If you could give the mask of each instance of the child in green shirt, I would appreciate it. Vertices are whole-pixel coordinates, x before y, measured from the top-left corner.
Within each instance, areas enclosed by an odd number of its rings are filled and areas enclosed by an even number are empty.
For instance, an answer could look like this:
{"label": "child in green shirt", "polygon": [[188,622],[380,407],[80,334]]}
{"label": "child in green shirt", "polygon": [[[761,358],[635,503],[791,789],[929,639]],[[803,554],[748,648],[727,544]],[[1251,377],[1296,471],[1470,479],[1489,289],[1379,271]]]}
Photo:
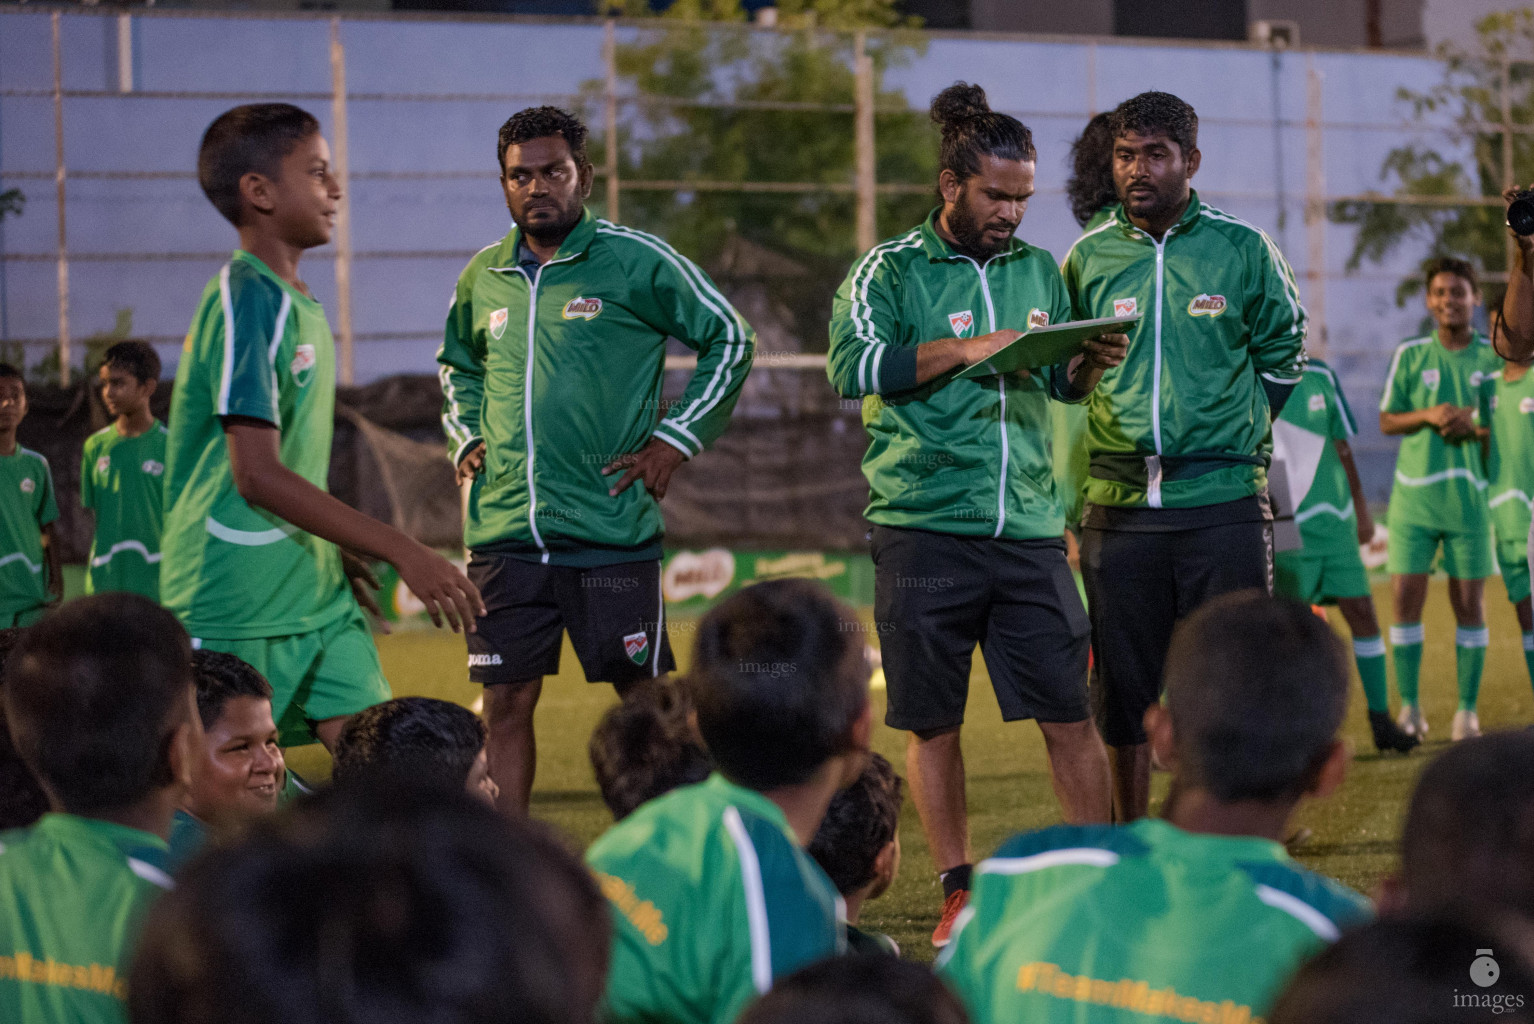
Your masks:
{"label": "child in green shirt", "polygon": [[52,541],[52,524],[59,516],[49,464],[43,455],[17,444],[17,431],[28,410],[25,382],[19,368],[0,362],[0,493],[6,496],[0,503],[0,628],[29,625],[41,617],[46,608],[62,600],[62,576],[56,548]]}

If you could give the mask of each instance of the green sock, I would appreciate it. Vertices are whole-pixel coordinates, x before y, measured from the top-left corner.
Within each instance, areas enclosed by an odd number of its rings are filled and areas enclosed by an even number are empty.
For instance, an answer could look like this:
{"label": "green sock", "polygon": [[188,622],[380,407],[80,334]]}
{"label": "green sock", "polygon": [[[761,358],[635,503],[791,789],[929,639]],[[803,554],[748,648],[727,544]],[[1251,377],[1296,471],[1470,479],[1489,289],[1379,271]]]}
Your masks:
{"label": "green sock", "polygon": [[1403,704],[1418,705],[1419,677],[1423,648],[1424,632],[1421,623],[1392,625],[1390,629],[1390,637],[1398,689]]}
{"label": "green sock", "polygon": [[1456,631],[1456,665],[1459,700],[1458,709],[1464,711],[1475,711],[1482,678],[1487,645],[1489,641],[1489,630],[1483,626],[1470,628],[1459,627]]}
{"label": "green sock", "polygon": [[1531,681],[1534,681],[1534,631],[1522,633],[1522,638],[1525,661],[1530,673]]}
{"label": "green sock", "polygon": [[1353,637],[1353,645],[1355,660],[1366,698],[1368,710],[1372,712],[1389,712],[1386,666],[1386,650],[1383,637],[1377,635],[1372,637]]}

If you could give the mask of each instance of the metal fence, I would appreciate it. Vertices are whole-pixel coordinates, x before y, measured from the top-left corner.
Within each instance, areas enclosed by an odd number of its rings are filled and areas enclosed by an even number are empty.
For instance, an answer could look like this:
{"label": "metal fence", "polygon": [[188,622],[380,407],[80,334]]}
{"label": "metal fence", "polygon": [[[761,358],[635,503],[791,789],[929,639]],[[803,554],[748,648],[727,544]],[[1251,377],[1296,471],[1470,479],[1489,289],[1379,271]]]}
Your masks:
{"label": "metal fence", "polygon": [[[958,77],[985,85],[993,104],[1031,125],[1040,150],[1039,193],[1019,233],[1061,257],[1078,233],[1063,200],[1066,149],[1090,116],[1147,87],[1186,97],[1200,111],[1204,165],[1195,183],[1204,198],[1268,230],[1295,265],[1314,324],[1310,347],[1333,361],[1358,408],[1378,394],[1390,348],[1421,325],[1421,311],[1396,306],[1394,289],[1422,254],[1403,249],[1391,261],[1347,272],[1354,231],[1327,218],[1342,200],[1466,206],[1500,200],[1381,196],[1381,167],[1389,150],[1412,139],[1459,156],[1470,147],[1444,111],[1413,118],[1397,97],[1401,87],[1421,89],[1443,78],[1442,64],[1417,53],[1261,50],[1245,46],[947,33],[792,33],[747,26],[680,26],[664,21],[557,21],[527,18],[81,11],[30,6],[0,9],[0,189],[21,187],[26,211],[0,224],[0,344],[57,352],[63,380],[82,365],[82,338],[108,330],[118,309],[133,309],[135,335],[157,342],[171,365],[196,298],[230,246],[230,233],[195,188],[196,140],[214,115],[235,103],[277,98],[309,106],[323,121],[345,194],[332,244],[312,254],[305,273],[334,319],[343,383],[364,382],[392,372],[429,372],[448,293],[465,260],[508,227],[490,155],[497,126],[517,108],[544,101],[582,109],[593,129],[599,212],[672,237],[700,238],[698,222],[717,215],[742,221],[697,243],[698,257],[737,293],[766,281],[747,316],[761,321],[769,369],[815,364],[792,353],[823,351],[826,281],[880,237],[906,229],[931,196],[936,133],[921,127],[929,97]],[[1389,448],[1369,427],[1359,444],[1373,496],[1383,497]],[[689,161],[701,111],[719,131],[704,162]],[[1531,131],[1504,102],[1503,141]],[[740,130],[741,161],[726,160],[718,142]],[[823,164],[802,151],[844,142]],[[780,165],[814,172],[779,180],[770,169]],[[765,224],[795,238],[762,237]]]}

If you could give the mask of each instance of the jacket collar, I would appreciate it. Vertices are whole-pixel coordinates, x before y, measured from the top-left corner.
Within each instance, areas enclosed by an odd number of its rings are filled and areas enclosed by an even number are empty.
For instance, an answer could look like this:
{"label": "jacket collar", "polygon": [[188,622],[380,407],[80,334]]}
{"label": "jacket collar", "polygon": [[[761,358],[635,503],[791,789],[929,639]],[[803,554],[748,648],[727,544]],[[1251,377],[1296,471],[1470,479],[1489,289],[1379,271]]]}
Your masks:
{"label": "jacket collar", "polygon": [[[563,261],[584,254],[596,236],[597,222],[589,208],[583,207],[581,219],[565,239],[553,258],[549,262]],[[517,265],[517,253],[522,234],[520,227],[514,225],[511,231],[506,235],[497,252],[496,265],[502,269],[515,269]]]}
{"label": "jacket collar", "polygon": [[[1190,189],[1188,205],[1179,219],[1168,231],[1168,235],[1184,232],[1200,214],[1202,205],[1196,190]],[[1113,217],[1120,227],[1133,236],[1149,237],[1146,233],[1132,224],[1129,219],[1122,203],[1113,208]]]}
{"label": "jacket collar", "polygon": [[[936,261],[966,258],[955,250],[939,233],[936,228],[937,220],[942,208],[935,207],[920,227],[922,246],[930,261]],[[1025,245],[1014,236],[1008,240],[1008,249],[991,259],[1027,252]]]}

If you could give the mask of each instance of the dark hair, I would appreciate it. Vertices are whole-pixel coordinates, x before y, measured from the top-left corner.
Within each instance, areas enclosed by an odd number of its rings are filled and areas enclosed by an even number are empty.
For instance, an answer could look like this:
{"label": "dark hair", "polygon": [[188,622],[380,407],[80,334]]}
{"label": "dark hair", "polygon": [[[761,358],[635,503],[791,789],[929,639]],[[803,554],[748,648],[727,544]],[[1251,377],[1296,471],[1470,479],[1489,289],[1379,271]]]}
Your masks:
{"label": "dark hair", "polygon": [[864,660],[852,665],[852,653],[862,654],[860,634],[846,627],[854,618],[822,585],[803,579],[781,579],[744,588],[713,609],[701,620],[692,666],[686,682],[702,737],[721,773],[739,785],[762,791],[806,781],[826,760],[849,749],[850,731],[868,703],[868,675]]}
{"label": "dark hair", "polygon": [[968,1018],[960,1001],[928,967],[890,956],[863,955],[834,958],[815,963],[774,982],[772,989],[742,1015],[737,1024],[968,1024]]}
{"label": "dark hair", "polygon": [[856,892],[874,879],[876,857],[895,838],[902,800],[902,781],[886,758],[873,752],[861,776],[853,785],[835,795],[808,850],[843,896]]}
{"label": "dark hair", "polygon": [[1163,136],[1176,143],[1185,159],[1197,148],[1198,119],[1193,107],[1178,97],[1167,92],[1147,91],[1122,102],[1111,114],[1110,123],[1114,139],[1131,134],[1146,136]]}
{"label": "dark hair", "polygon": [[589,738],[588,753],[602,798],[616,821],[625,817],[642,804],[676,788],[705,780],[713,768],[707,752],[693,735],[688,719],[690,704],[678,686],[663,678],[631,688],[621,703],[607,710]]}
{"label": "dark hair", "polygon": [[1491,734],[1457,744],[1429,763],[1420,775],[1407,812],[1402,838],[1402,869],[1409,909],[1418,913],[1435,913],[1487,904],[1518,911],[1534,920],[1534,733],[1516,731]]}
{"label": "dark hair", "polygon": [[105,351],[101,365],[119,368],[129,373],[142,384],[151,381],[158,381],[162,368],[161,361],[154,347],[146,342],[137,340],[128,340],[113,344]]}
{"label": "dark hair", "polygon": [[255,172],[274,179],[279,176],[281,162],[304,140],[320,131],[319,122],[308,112],[287,103],[259,103],[235,107],[216,118],[203,135],[198,156],[198,179],[204,193],[215,208],[233,225],[240,227],[242,212],[240,181],[245,174]]}
{"label": "dark hair", "polygon": [[1070,155],[1071,174],[1066,183],[1066,192],[1072,213],[1079,225],[1084,226],[1100,211],[1119,202],[1113,178],[1112,167],[1114,136],[1111,126],[1111,112],[1101,112],[1090,120],[1079,137],[1071,144]]}
{"label": "dark hair", "polygon": [[171,735],[186,719],[191,678],[190,643],[185,631],[169,611],[141,596],[111,592],[71,601],[26,630],[5,664],[4,707],[16,746],[25,762],[65,811],[86,815],[129,807],[173,781],[167,756]]}
{"label": "dark hair", "polygon": [[[0,699],[0,831],[29,826],[50,809],[48,796],[31,771],[22,760],[13,743],[4,712],[4,702]],[[0,629],[0,675],[3,675],[4,664],[23,632],[22,628],[11,627]]]}
{"label": "dark hair", "polygon": [[1450,256],[1438,256],[1425,262],[1423,269],[1424,287],[1430,289],[1434,278],[1440,274],[1449,274],[1457,276],[1467,281],[1473,291],[1479,291],[1479,282],[1477,272],[1473,264],[1466,260]]}
{"label": "dark hair", "polygon": [[[1534,1018],[1534,979],[1523,928],[1443,920],[1386,920],[1379,920],[1348,932],[1297,970],[1266,1019],[1272,1024],[1438,1024],[1451,1019],[1491,1019],[1529,1024]],[[1494,949],[1501,976],[1493,987],[1484,988],[1471,984],[1469,969],[1482,951]],[[1476,1012],[1498,1006],[1495,1017]],[[1456,1007],[1466,1008],[1466,1014],[1457,1014]],[[1508,998],[1515,995],[1523,997],[1515,1003]]]}
{"label": "dark hair", "polygon": [[485,746],[487,732],[483,721],[473,712],[457,704],[428,697],[414,696],[392,699],[366,709],[350,717],[337,740],[334,755],[334,776],[338,781],[367,775],[412,776],[434,780],[444,787],[463,788],[478,755]]}
{"label": "dark hair", "polygon": [[253,824],[241,839],[211,850],[188,867],[148,916],[129,979],[129,1017],[139,1024],[329,1024],[422,1024],[433,1021],[479,1024],[590,1024],[605,974],[610,940],[607,905],[583,865],[533,820],[510,821],[459,789],[377,782],[344,784]]}
{"label": "dark hair", "polygon": [[268,681],[252,666],[235,655],[216,651],[199,649],[192,653],[192,669],[199,717],[205,729],[211,729],[218,721],[228,700],[237,697],[253,697],[271,700],[274,692]]}
{"label": "dark hair", "polygon": [[1036,152],[1030,130],[1013,116],[990,110],[983,88],[957,81],[933,98],[930,110],[931,119],[941,128],[940,170],[950,170],[961,183],[979,172],[981,154],[1007,160],[1036,161]]}
{"label": "dark hair", "polygon": [[19,380],[25,383],[25,377],[21,370],[12,364],[5,362],[0,362],[0,379],[14,379]]}
{"label": "dark hair", "polygon": [[1331,749],[1347,708],[1348,664],[1344,648],[1334,632],[1305,605],[1251,590],[1223,595],[1204,604],[1174,631],[1166,665],[1166,693],[1179,762],[1178,774],[1225,803],[1244,800],[1281,801],[1298,799],[1315,779]]}
{"label": "dark hair", "polygon": [[578,167],[584,167],[588,162],[585,146],[588,132],[587,127],[576,117],[559,108],[545,105],[523,109],[510,117],[498,131],[497,158],[498,170],[504,173],[506,152],[511,147],[542,137],[559,136],[565,140]]}

